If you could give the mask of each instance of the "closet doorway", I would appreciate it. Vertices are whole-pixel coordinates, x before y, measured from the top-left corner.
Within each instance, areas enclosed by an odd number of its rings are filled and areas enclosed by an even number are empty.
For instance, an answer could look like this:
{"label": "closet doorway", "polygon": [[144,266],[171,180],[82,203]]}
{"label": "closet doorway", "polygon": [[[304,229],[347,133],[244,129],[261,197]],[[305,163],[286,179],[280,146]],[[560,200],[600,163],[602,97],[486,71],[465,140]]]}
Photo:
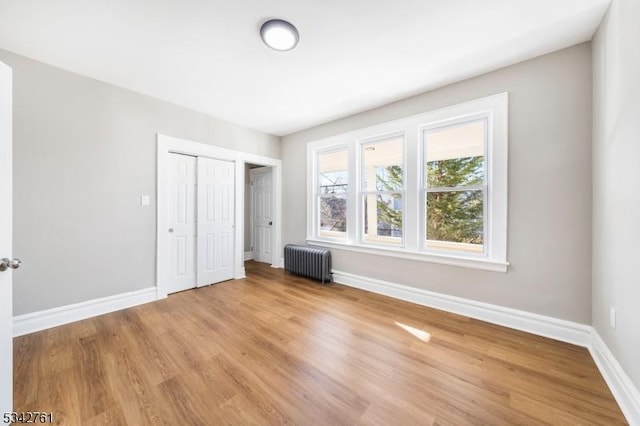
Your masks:
{"label": "closet doorway", "polygon": [[234,228],[234,162],[176,153],[169,153],[168,205],[167,206],[169,249],[169,265],[168,294],[196,287],[212,284],[233,278]]}
{"label": "closet doorway", "polygon": [[[247,183],[248,177],[247,165],[267,167],[271,169],[271,203],[272,219],[270,248],[272,267],[282,267],[282,163],[280,159],[224,148],[214,145],[158,134],[157,139],[157,183],[156,272],[157,298],[162,299],[172,292],[232,279],[240,279],[246,277],[244,265],[249,230],[245,228],[249,200],[244,196],[249,190]],[[190,178],[180,177],[185,185],[181,190],[178,184],[170,184],[176,171],[172,171],[173,155],[195,158],[195,190],[189,189]],[[175,238],[179,207],[186,213],[190,208],[195,211],[195,234],[192,227],[182,235],[182,239]],[[179,272],[187,277],[179,285],[172,282]],[[191,190],[193,206],[189,207],[188,194]],[[192,258],[187,250],[192,250]],[[179,193],[184,189],[184,196]],[[195,285],[193,279],[195,273]]]}

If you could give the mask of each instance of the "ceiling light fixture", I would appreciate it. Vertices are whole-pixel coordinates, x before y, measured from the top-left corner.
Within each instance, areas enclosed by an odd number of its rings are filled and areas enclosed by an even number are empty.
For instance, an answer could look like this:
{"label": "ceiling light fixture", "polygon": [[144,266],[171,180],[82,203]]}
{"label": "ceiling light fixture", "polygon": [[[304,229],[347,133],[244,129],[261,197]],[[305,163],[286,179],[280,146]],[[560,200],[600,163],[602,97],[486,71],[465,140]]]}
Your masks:
{"label": "ceiling light fixture", "polygon": [[286,21],[278,19],[273,19],[265,22],[260,29],[260,35],[264,43],[269,47],[275,50],[282,51],[289,51],[297,46],[299,39],[299,33],[295,26]]}

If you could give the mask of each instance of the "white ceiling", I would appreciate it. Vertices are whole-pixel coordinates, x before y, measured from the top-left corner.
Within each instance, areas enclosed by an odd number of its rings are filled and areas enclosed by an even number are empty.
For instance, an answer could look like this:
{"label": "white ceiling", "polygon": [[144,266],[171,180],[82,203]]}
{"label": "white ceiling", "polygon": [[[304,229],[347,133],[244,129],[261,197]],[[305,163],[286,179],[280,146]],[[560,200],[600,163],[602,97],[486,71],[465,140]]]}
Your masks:
{"label": "white ceiling", "polygon": [[[591,39],[611,0],[268,0],[0,0],[0,47],[49,64],[203,112],[252,128],[278,135],[283,135],[351,114],[376,107],[421,92]],[[263,45],[258,34],[260,24],[271,17],[290,20],[300,31],[300,45],[291,52],[277,52]]]}

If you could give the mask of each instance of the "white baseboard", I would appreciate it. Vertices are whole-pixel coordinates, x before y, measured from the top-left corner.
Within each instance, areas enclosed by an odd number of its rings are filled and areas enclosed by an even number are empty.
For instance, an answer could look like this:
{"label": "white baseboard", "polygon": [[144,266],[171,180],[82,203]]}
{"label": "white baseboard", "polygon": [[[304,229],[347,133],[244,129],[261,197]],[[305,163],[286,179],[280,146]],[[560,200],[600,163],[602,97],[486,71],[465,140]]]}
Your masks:
{"label": "white baseboard", "polygon": [[284,268],[284,256],[277,261],[278,262],[272,263],[271,267],[274,268]]}
{"label": "white baseboard", "polygon": [[244,261],[254,260],[254,253],[249,251],[250,252],[244,252]]}
{"label": "white baseboard", "polygon": [[597,331],[593,328],[591,344],[589,348],[591,355],[630,425],[640,426],[640,392],[622,368],[617,360],[608,347],[601,338]]}
{"label": "white baseboard", "polygon": [[640,393],[601,338],[592,326],[518,310],[448,295],[334,270],[333,274],[335,282],[425,306],[442,310],[565,342],[588,348],[600,371],[630,425],[640,426]]}
{"label": "white baseboard", "polygon": [[333,275],[336,282],[418,304],[462,315],[492,323],[570,343],[585,347],[589,347],[591,326],[573,322],[482,302],[462,298],[429,291],[407,286],[369,278],[334,270]]}
{"label": "white baseboard", "polygon": [[234,276],[234,279],[241,279],[246,278],[246,271],[245,267],[242,267],[237,275]]}
{"label": "white baseboard", "polygon": [[127,308],[157,300],[157,292],[156,287],[150,287],[144,289],[69,305],[31,313],[13,317],[13,333],[15,337],[58,326]]}

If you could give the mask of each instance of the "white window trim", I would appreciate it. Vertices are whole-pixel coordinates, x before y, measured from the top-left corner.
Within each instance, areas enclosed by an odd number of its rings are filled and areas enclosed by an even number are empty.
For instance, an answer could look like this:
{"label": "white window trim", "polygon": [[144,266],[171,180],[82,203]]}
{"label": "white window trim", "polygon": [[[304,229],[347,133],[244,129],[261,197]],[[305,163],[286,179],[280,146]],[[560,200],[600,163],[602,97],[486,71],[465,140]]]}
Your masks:
{"label": "white window trim", "polygon": [[[508,180],[508,92],[495,95],[455,105],[312,142],[307,145],[308,172],[307,183],[307,243],[350,251],[500,272],[506,272],[509,264],[507,260],[507,202]],[[488,197],[485,226],[486,241],[484,254],[447,253],[425,249],[424,234],[424,202],[422,161],[423,151],[422,133],[426,129],[485,116],[488,121],[487,167],[485,179]],[[392,134],[405,133],[404,166],[404,212],[403,231],[404,247],[375,245],[361,242],[362,233],[357,204],[361,187],[360,154],[361,144]],[[317,153],[337,149],[346,146],[349,158],[349,179],[347,197],[347,235],[345,239],[322,238],[317,232],[315,215],[317,211],[315,188],[317,181]]]}

